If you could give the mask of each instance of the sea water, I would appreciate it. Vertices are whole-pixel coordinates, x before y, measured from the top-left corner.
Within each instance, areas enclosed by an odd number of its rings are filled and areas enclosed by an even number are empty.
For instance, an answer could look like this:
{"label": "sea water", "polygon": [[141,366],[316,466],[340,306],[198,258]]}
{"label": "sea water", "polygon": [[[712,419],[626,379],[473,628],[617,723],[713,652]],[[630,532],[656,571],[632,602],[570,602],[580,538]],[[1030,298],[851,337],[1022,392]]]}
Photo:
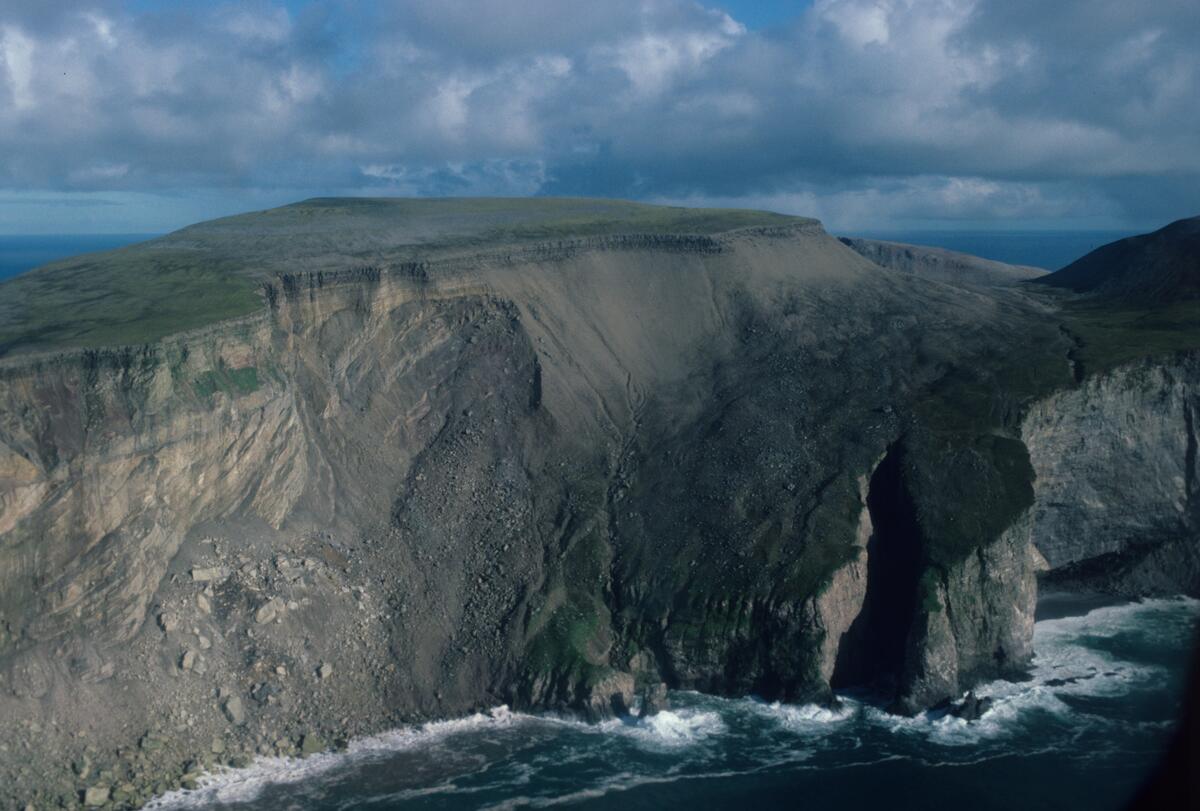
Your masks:
{"label": "sea water", "polygon": [[877,699],[862,693],[844,694],[838,708],[770,703],[750,697],[729,699],[678,691],[671,695],[671,709],[650,718],[590,725],[565,718],[515,713],[501,707],[471,717],[407,728],[351,742],[348,751],[304,759],[263,759],[248,768],[205,777],[198,790],[168,794],[151,805],[158,809],[505,809],[566,807],[594,809],[724,808],[887,809],[1117,809],[1124,805],[1162,756],[1180,713],[1184,679],[1200,609],[1200,602],[1177,597],[1116,605],[1063,600],[1043,602],[1034,635],[1035,654],[1028,681],[996,681],[976,688],[977,695],[994,698],[993,709],[972,723],[936,711],[908,719],[887,714]]}
{"label": "sea water", "polygon": [[0,235],[0,281],[20,274],[47,263],[80,254],[108,250],[153,238],[153,234],[81,234],[61,235]]}
{"label": "sea water", "polygon": [[1077,259],[1106,244],[1142,232],[1129,230],[1066,231],[1046,230],[1030,231],[1008,230],[922,230],[918,231],[872,231],[838,236],[856,236],[918,245],[939,247],[1011,264],[1027,265],[1052,271],[1064,267]]}

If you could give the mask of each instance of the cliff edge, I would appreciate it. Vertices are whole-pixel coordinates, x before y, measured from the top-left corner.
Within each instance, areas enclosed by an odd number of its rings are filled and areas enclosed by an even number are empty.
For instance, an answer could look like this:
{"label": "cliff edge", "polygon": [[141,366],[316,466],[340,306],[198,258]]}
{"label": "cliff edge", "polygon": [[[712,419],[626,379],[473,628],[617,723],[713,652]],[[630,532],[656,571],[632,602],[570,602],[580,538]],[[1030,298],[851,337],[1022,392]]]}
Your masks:
{"label": "cliff edge", "polygon": [[[101,296],[73,334],[0,311],[9,356],[0,362],[0,713],[11,720],[0,742],[22,756],[3,760],[0,802],[78,802],[89,788],[117,808],[259,754],[308,753],[387,726],[503,704],[605,717],[659,700],[664,686],[801,701],[832,701],[834,687],[870,683],[892,690],[895,710],[912,713],[955,696],[978,680],[1019,674],[1028,662],[1037,578],[1118,552],[1134,574],[1115,576],[1125,591],[1195,589],[1195,582],[1159,571],[1195,548],[1195,344],[1185,330],[1143,352],[1137,368],[1103,353],[1113,326],[1081,319],[1059,297],[1021,286],[960,287],[880,268],[802,217],[642,207],[615,214],[602,202],[472,201],[469,206],[325,200],[186,229],[168,240],[171,254],[252,292],[253,306],[231,318],[199,324],[131,346],[97,345],[115,319]],[[1146,516],[1104,540],[1071,537],[1077,517],[1059,508],[1088,489],[1114,494],[1086,519],[1108,524],[1123,503]],[[1170,459],[1149,463],[1157,482],[1124,503],[1109,460],[1141,460],[1166,448]],[[118,279],[169,249],[157,244],[129,266],[120,252],[82,260]],[[41,271],[26,296],[84,272],[70,263]],[[1139,410],[1138,449],[1129,447],[1127,409]]]}

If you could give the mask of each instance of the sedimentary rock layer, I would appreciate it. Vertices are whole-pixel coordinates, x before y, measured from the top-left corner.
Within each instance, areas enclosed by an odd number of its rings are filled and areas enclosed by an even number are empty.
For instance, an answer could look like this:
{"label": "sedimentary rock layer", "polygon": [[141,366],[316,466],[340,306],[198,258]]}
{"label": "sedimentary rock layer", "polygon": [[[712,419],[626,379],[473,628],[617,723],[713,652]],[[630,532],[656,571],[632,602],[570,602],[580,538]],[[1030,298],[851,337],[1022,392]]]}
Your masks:
{"label": "sedimentary rock layer", "polygon": [[[1016,291],[981,292],[885,271],[808,223],[692,239],[616,237],[494,251],[432,263],[276,274],[266,281],[262,314],[143,347],[9,359],[0,371],[0,714],[9,719],[0,800],[67,797],[96,786],[131,804],[214,763],[240,763],[255,753],[310,750],[385,726],[503,703],[604,715],[660,694],[661,685],[798,700],[827,700],[835,684],[890,680],[906,712],[949,698],[975,680],[1017,671],[1028,659],[1038,548],[1055,569],[1123,548],[1120,538],[1082,551],[1055,540],[1055,493],[1084,486],[1054,465],[1099,399],[1127,402],[1174,461],[1148,464],[1181,494],[1194,492],[1194,387],[1178,394],[1166,369],[1089,383],[1020,422],[1034,398],[996,357],[1034,346],[1054,372],[1048,388],[1070,384],[1067,341],[1042,302]],[[1146,489],[1149,523],[1193,533],[1195,524],[1171,517]],[[1092,432],[1093,456],[1129,447],[1116,427]],[[1098,424],[1117,425],[1123,407],[1110,405]]]}

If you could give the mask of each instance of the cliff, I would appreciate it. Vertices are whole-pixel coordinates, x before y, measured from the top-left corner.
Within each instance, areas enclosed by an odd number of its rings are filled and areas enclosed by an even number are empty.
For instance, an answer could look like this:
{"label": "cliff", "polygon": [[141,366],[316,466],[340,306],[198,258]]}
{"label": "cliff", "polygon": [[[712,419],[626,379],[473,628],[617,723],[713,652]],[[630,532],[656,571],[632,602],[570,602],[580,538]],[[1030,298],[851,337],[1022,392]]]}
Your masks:
{"label": "cliff", "polygon": [[1037,475],[1038,502],[1032,514],[1032,540],[1050,568],[1049,577],[1055,584],[1090,587],[1127,595],[1200,593],[1200,486],[1196,474],[1200,403],[1200,353],[1191,352],[1152,362],[1145,361],[1124,366],[1110,373],[1085,380],[1078,388],[1058,393],[1033,406],[1023,424],[1022,433]]}
{"label": "cliff", "polygon": [[[1017,289],[965,289],[880,269],[806,220],[758,222],[708,233],[595,233],[537,242],[510,221],[502,244],[457,241],[422,258],[376,244],[373,259],[330,259],[327,239],[293,246],[296,211],[198,229],[205,240],[260,231],[256,251],[293,250],[290,266],[260,276],[260,305],[247,315],[138,346],[15,353],[0,365],[0,712],[11,720],[1,742],[22,757],[2,760],[0,802],[76,798],[86,788],[107,789],[114,805],[135,804],[215,763],[244,763],[252,754],[312,751],[382,727],[504,703],[604,716],[658,695],[662,685],[800,701],[831,699],[833,686],[891,684],[899,710],[912,712],[955,696],[976,680],[1019,672],[1027,664],[1038,568],[1062,571],[1144,542],[1139,526],[1164,527],[1180,548],[1195,543],[1195,518],[1169,520],[1181,493],[1194,492],[1194,360],[1113,373],[1076,385],[1068,356],[1079,350],[1057,302]],[[1135,509],[1153,517],[1094,547],[1076,544],[1055,504],[1090,488],[1118,487],[1122,473],[1103,462],[1122,451],[1138,460],[1170,446],[1173,462],[1147,462],[1164,481],[1183,470],[1183,489],[1145,488]],[[1072,471],[1055,468],[1078,429],[1095,434]],[[1121,427],[1126,408],[1145,410],[1136,452]],[[208,250],[188,228],[170,249]]]}
{"label": "cliff", "polygon": [[952,284],[990,286],[1015,284],[1044,276],[1046,271],[1039,268],[1009,264],[944,249],[878,240],[844,237],[839,240],[861,255],[884,268]]}

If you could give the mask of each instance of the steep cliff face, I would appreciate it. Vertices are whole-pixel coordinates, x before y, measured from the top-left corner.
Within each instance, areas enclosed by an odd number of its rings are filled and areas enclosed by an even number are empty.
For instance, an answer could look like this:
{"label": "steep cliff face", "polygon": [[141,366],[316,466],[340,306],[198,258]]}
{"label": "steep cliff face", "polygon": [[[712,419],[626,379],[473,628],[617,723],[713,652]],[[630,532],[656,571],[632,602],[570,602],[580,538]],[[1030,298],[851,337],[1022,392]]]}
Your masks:
{"label": "steep cliff face", "polygon": [[1029,657],[1038,579],[1051,588],[1099,590],[1125,595],[1200,593],[1200,541],[1195,474],[1197,439],[1195,416],[1200,390],[1200,358],[1192,351],[1126,365],[1065,388],[1033,404],[1024,415],[1021,432],[1033,471],[1030,506],[994,541],[951,565],[930,567],[921,577],[914,617],[906,638],[898,708],[912,713],[983,679],[1018,675]]}
{"label": "steep cliff face", "polygon": [[1036,474],[1037,504],[1032,515],[1032,540],[1050,568],[1047,578],[1056,584],[1088,586],[1128,594],[1200,593],[1200,486],[1196,474],[1200,400],[1200,356],[1193,352],[1177,354],[1172,358],[1135,363],[1086,380],[1078,387],[1063,391],[1035,405],[1024,421],[1022,431]]}
{"label": "steep cliff face", "polygon": [[[963,289],[879,269],[806,220],[715,235],[610,235],[471,252],[457,242],[448,258],[282,272],[265,279],[264,313],[134,350],[102,350],[5,361],[0,380],[0,715],[20,720],[8,740],[39,763],[66,763],[84,753],[103,769],[5,775],[13,798],[69,796],[100,778],[130,804],[211,764],[294,750],[412,720],[502,703],[606,715],[669,686],[800,701],[829,699],[833,685],[889,683],[907,712],[950,698],[978,679],[1016,672],[1028,659],[1035,585],[1030,536],[1057,568],[1046,510],[1068,434],[1088,427],[1049,420],[1089,411],[1098,398],[1151,408],[1171,386],[1138,396],[1131,378],[1114,392],[1029,412],[1022,446],[1016,419],[1045,388],[1067,380],[1069,342],[1042,303],[1016,291]],[[1194,491],[1195,430],[1181,447],[1183,491]],[[1161,424],[1195,412],[1193,381]],[[1118,406],[1106,406],[1113,433],[1108,453],[1123,447]]]}
{"label": "steep cliff face", "polygon": [[[861,372],[885,360],[879,325],[899,341],[919,340],[915,319],[896,303],[896,287],[814,227],[710,239],[615,240],[530,250],[430,267],[278,276],[266,315],[134,350],[94,351],[6,363],[3,386],[0,709],[25,723],[11,734],[36,762],[67,762],[81,751],[110,766],[107,780],[128,802],[183,777],[185,761],[212,762],[419,718],[505,702],[602,714],[631,704],[636,690],[661,683],[802,697],[828,695],[820,651],[843,620],[815,604],[859,535],[858,473],[889,439],[895,418],[884,419],[843,451],[836,435],[809,442],[848,390],[860,391],[869,415],[925,373],[899,366],[884,385]],[[669,542],[638,529],[669,489],[686,497]],[[67,797],[96,777],[62,772],[45,777],[47,794]],[[692,541],[714,544],[710,569],[688,589]],[[933,300],[957,325],[979,314],[936,292]],[[757,493],[757,470],[768,463],[784,503]],[[862,305],[827,331],[814,329],[814,314]],[[831,374],[829,396],[808,381],[814,370]],[[648,643],[628,615],[664,633]],[[705,478],[703,500],[687,495],[693,475]],[[650,554],[664,557],[644,572],[627,565]],[[811,413],[785,407],[795,397],[809,397]],[[778,584],[755,570],[761,560],[775,568]],[[864,420],[857,412],[836,417],[849,426]]]}
{"label": "steep cliff face", "polygon": [[5,565],[0,568],[0,653],[23,642],[51,641],[76,632],[108,644],[128,641],[142,623],[154,593],[190,525],[247,508],[274,526],[293,508],[307,473],[304,443],[291,392],[281,382],[260,326],[224,332],[193,343],[108,352],[100,351],[3,370],[0,386],[0,531]]}
{"label": "steep cliff face", "polygon": [[932,280],[953,284],[980,286],[1005,286],[1045,276],[1047,271],[1036,267],[1008,264],[940,248],[877,240],[844,237],[840,240],[853,250],[882,267],[898,272],[908,273]]}
{"label": "steep cliff face", "polygon": [[1039,562],[1029,542],[1030,521],[1025,516],[1007,530],[999,540],[980,547],[974,554],[948,567],[931,569],[923,578],[918,589],[919,602],[905,645],[898,709],[912,714],[956,695],[979,681],[1021,676],[1032,655],[1032,638]]}

